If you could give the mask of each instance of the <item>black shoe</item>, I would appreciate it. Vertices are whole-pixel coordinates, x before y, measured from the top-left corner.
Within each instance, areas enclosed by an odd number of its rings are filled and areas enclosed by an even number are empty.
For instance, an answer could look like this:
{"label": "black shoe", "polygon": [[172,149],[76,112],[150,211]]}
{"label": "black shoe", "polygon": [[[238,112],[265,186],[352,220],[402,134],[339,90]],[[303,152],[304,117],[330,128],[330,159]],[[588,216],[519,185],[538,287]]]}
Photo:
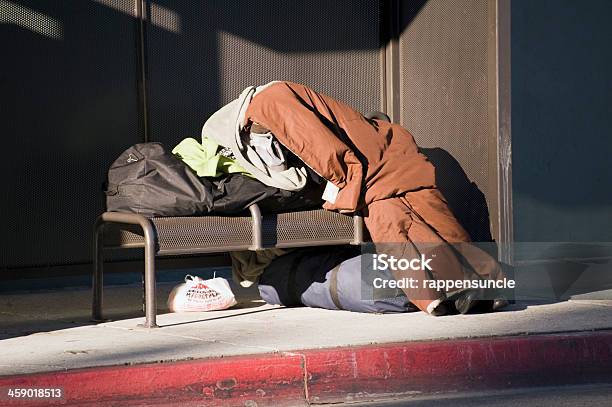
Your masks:
{"label": "black shoe", "polygon": [[442,316],[447,314],[449,310],[448,309],[447,305],[445,302],[441,302],[438,306],[433,309],[430,315],[435,316]]}
{"label": "black shoe", "polygon": [[475,304],[470,308],[469,313],[487,313],[494,312],[500,310],[508,305],[510,303],[504,298],[501,297],[494,300],[474,300]]}
{"label": "black shoe", "polygon": [[493,301],[492,310],[495,311],[502,309],[509,305],[509,301],[504,298],[498,298]]}
{"label": "black shoe", "polygon": [[454,302],[455,307],[459,313],[463,314],[467,314],[473,307],[475,307],[478,302],[477,297],[477,291],[466,291],[460,293],[455,297]]}

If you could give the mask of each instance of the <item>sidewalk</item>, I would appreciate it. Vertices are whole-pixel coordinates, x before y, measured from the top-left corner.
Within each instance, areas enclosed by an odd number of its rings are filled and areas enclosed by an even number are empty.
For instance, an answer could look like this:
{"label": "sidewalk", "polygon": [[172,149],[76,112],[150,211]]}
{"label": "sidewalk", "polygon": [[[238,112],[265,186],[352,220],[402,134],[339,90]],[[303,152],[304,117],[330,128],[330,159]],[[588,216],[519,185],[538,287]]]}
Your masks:
{"label": "sidewalk", "polygon": [[[34,373],[67,371],[71,374],[99,372],[98,384],[106,371],[109,386],[125,374],[133,380],[141,376],[150,383],[149,369],[154,365],[157,380],[164,374],[178,392],[165,394],[183,395],[188,375],[192,371],[225,372],[235,382],[239,375],[257,387],[258,378],[267,383],[268,395],[276,394],[269,384],[272,376],[283,382],[284,373],[308,383],[315,371],[319,378],[343,376],[342,369],[352,366],[354,375],[363,370],[353,381],[373,394],[356,394],[358,387],[351,392],[331,383],[320,393],[328,396],[304,395],[304,383],[298,385],[299,392],[283,395],[288,401],[298,397],[310,402],[360,400],[397,393],[410,378],[400,375],[392,382],[377,383],[373,378],[392,377],[393,363],[412,368],[429,366],[443,376],[443,367],[462,377],[461,365],[471,380],[478,382],[477,376],[512,371],[528,373],[535,363],[545,364],[538,369],[550,370],[546,361],[563,370],[563,358],[568,363],[586,363],[578,373],[594,373],[608,377],[612,372],[587,363],[612,365],[612,301],[581,299],[551,304],[517,303],[505,311],[492,314],[462,315],[435,318],[421,313],[378,315],[305,308],[290,309],[265,305],[256,295],[256,290],[238,290],[239,306],[235,309],[206,313],[162,314],[157,320],[161,328],[149,330],[136,326],[144,319],[139,314],[141,294],[139,285],[108,287],[105,292],[105,314],[114,320],[97,326],[89,323],[90,291],[86,289],[0,295],[0,387],[12,384],[61,383],[67,376]],[[159,284],[158,303],[161,309],[173,284]],[[405,357],[416,349],[426,356],[426,362]],[[141,397],[152,389],[142,384],[140,393],[131,396]],[[225,386],[222,379],[213,375],[218,390]],[[424,382],[421,374],[421,388],[439,391]],[[278,405],[259,393],[262,402]],[[87,381],[86,376],[71,376],[75,380]],[[285,379],[285,388],[293,388]],[[226,394],[227,405],[233,405]],[[105,370],[102,366],[116,366]]]}

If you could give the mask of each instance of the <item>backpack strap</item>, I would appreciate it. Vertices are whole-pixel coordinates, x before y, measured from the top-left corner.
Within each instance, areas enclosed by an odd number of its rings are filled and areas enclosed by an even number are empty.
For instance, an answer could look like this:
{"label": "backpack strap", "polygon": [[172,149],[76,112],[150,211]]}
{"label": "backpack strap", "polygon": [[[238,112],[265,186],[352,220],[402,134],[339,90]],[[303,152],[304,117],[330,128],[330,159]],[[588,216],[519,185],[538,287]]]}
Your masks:
{"label": "backpack strap", "polygon": [[339,263],[331,272],[329,289],[332,300],[335,305],[339,310],[344,310],[339,300],[338,291],[338,279],[337,275],[340,267]]}

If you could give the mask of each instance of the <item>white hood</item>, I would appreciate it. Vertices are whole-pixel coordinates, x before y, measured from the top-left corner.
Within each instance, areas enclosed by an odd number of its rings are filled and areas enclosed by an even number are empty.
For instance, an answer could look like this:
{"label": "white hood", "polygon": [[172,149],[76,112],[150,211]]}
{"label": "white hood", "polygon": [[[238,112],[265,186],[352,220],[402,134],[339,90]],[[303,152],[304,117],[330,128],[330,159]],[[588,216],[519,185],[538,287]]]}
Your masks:
{"label": "white hood", "polygon": [[255,94],[272,83],[257,88],[252,86],[246,88],[237,99],[229,103],[216,112],[207,120],[202,129],[202,138],[209,138],[222,146],[230,148],[234,154],[238,163],[260,181],[266,185],[292,191],[300,190],[305,186],[307,179],[307,173],[304,167],[300,168],[292,167],[284,171],[266,171],[261,169],[262,165],[256,166],[248,158],[258,156],[252,147],[242,142],[241,137],[242,125],[247,108]]}

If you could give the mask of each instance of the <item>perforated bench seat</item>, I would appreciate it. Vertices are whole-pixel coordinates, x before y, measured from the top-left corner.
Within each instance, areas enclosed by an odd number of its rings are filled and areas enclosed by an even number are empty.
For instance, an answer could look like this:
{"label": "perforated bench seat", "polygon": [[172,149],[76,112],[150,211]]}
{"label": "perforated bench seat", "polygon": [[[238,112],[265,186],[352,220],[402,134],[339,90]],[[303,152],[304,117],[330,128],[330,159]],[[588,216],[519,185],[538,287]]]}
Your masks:
{"label": "perforated bench seat", "polygon": [[104,248],[117,248],[121,249],[138,248],[145,248],[145,327],[156,327],[155,280],[155,256],[164,256],[226,252],[244,250],[260,250],[268,248],[284,248],[348,244],[360,244],[363,240],[363,221],[359,215],[350,216],[320,209],[262,216],[256,204],[248,208],[251,216],[215,216],[147,218],[141,215],[115,212],[105,212],[97,218],[94,234],[94,260],[92,316],[95,321],[102,321],[103,255]]}

